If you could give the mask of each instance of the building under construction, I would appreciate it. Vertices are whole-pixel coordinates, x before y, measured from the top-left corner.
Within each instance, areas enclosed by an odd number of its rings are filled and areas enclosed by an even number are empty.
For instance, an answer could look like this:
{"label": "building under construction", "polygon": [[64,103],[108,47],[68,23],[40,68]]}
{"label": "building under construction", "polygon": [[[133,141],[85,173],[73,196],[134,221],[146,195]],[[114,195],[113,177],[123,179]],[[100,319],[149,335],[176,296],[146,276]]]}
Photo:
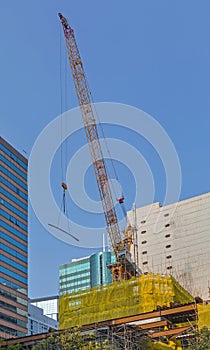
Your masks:
{"label": "building under construction", "polygon": [[[63,294],[60,299],[59,310],[59,321],[60,333],[79,326],[87,340],[92,331],[98,343],[102,346],[104,340],[108,340],[109,348],[137,350],[142,349],[142,345],[146,340],[148,349],[160,349],[182,350],[187,344],[189,339],[197,328],[205,326],[210,327],[209,312],[209,304],[202,304],[198,288],[193,289],[186,285],[186,289],[171,276],[179,273],[178,259],[180,250],[186,259],[191,254],[186,255],[186,247],[195,247],[202,241],[200,248],[205,248],[202,236],[197,237],[198,233],[202,231],[199,227],[199,219],[208,224],[207,214],[209,210],[210,196],[202,197],[202,212],[201,216],[196,210],[196,215],[192,217],[191,213],[195,209],[196,203],[189,203],[188,210],[174,220],[174,206],[168,206],[161,210],[159,204],[152,205],[149,209],[142,208],[128,215],[128,224],[122,237],[119,227],[109,182],[108,175],[99,138],[89,90],[83,66],[76,42],[73,29],[69,25],[65,17],[59,14],[65,37],[68,57],[85,131],[97,184],[104,213],[108,233],[115,259],[108,267],[112,275],[112,283],[74,292]],[[6,341],[0,347],[18,342],[29,348],[51,334],[47,334]],[[194,272],[198,262],[196,252],[191,260],[186,260],[186,271],[189,271],[189,276],[182,273],[182,277],[191,282],[188,278]],[[205,286],[202,296],[207,300],[208,295],[205,283],[200,286]],[[200,265],[198,265],[197,277],[199,282],[205,280],[200,277]],[[122,207],[124,200],[124,195],[117,200]],[[181,227],[181,221],[186,213],[185,225]],[[62,183],[64,194],[67,188],[66,184]],[[190,216],[192,220],[191,226],[187,223]],[[179,207],[186,208],[181,201]],[[159,224],[158,230],[159,236],[155,230]],[[210,252],[207,247],[206,256]],[[197,204],[201,204],[201,197]],[[207,216],[202,216],[203,212]],[[161,267],[165,264],[165,268]]]}
{"label": "building under construction", "polygon": [[[113,319],[91,323],[87,323],[80,327],[82,333],[87,343],[94,338],[97,341],[99,348],[103,349],[102,345],[105,341],[109,344],[109,348],[117,350],[140,350],[144,349],[153,350],[180,350],[185,349],[189,343],[190,338],[193,336],[193,332],[197,327],[202,328],[204,325],[210,328],[210,322],[209,318],[210,304],[198,304],[194,302],[192,297],[177,284],[173,279],[168,278],[164,281],[164,276],[151,276],[145,280],[134,284],[136,288],[140,285],[141,291],[146,295],[142,298],[147,301],[144,306],[136,295],[136,301],[130,304],[136,304],[136,313],[125,317],[114,318],[111,309],[109,315]],[[28,350],[33,348],[33,346],[47,338],[61,334],[65,334],[65,330],[62,329],[53,333],[45,333],[14,339],[6,340],[0,344],[0,348],[5,349],[7,345],[22,344],[23,348]],[[180,304],[178,301],[170,302],[170,306],[162,305],[156,305],[156,310],[148,311],[150,307],[148,303],[152,299],[152,289],[156,297],[155,303],[163,301],[164,303],[177,299],[187,301],[187,304]],[[83,323],[87,322],[89,308],[96,316],[101,305],[97,307],[94,302],[89,305],[87,299],[83,306],[83,314],[86,318],[85,322],[79,321]],[[71,325],[75,325],[78,319],[74,322],[68,308],[61,304],[63,308],[61,315],[67,326],[71,323]],[[73,301],[76,301],[75,296],[68,295],[65,299],[65,303],[71,303],[73,296]],[[162,287],[166,287],[167,284],[168,298],[162,295]],[[46,344],[42,346],[42,349],[56,349],[55,344],[53,347]],[[106,297],[112,297],[111,289]],[[138,310],[145,310],[146,307],[147,311],[138,313]],[[89,291],[94,294],[101,291]],[[123,311],[117,310],[122,315]],[[79,300],[83,299],[80,294]],[[92,300],[89,295],[89,302]],[[126,313],[129,308],[126,306]],[[95,310],[92,309],[95,304]],[[88,322],[91,322],[91,317]],[[143,290],[145,285],[145,292]],[[100,314],[97,315],[101,318]],[[152,306],[154,306],[153,300]]]}
{"label": "building under construction", "polygon": [[[121,237],[109,182],[108,175],[99,138],[94,114],[91,102],[91,96],[73,30],[68,23],[65,17],[59,14],[65,37],[68,57],[73,80],[77,96],[94,171],[106,222],[108,235],[117,261],[108,267],[112,273],[112,279],[114,283],[106,286],[93,288],[85,291],[63,295],[60,301],[59,320],[61,329],[71,328],[76,326],[85,327],[89,325],[95,325],[96,331],[99,332],[99,323],[108,322],[114,323],[118,320],[159,311],[174,306],[194,304],[194,298],[171,276],[161,274],[154,274],[153,264],[143,261],[142,265],[151,265],[145,274],[141,274],[140,269],[138,246],[143,247],[142,254],[147,258],[149,254],[147,250],[147,230],[143,228],[138,236],[139,226],[136,213],[132,225],[128,219],[128,225],[124,232],[124,238]],[[158,314],[157,327],[161,327],[159,322],[163,322],[158,337],[164,336],[167,341],[167,332],[175,331],[181,334],[190,329],[196,326],[196,309],[193,305],[193,315],[188,315],[184,318],[175,312],[176,317],[168,320],[161,318],[162,314]],[[119,340],[113,348],[132,349],[138,349],[139,343],[136,337],[141,336],[140,331],[143,324],[141,319],[128,322],[122,322],[124,328],[122,348]],[[159,230],[165,235],[166,242],[164,250],[161,245],[162,237],[158,241],[153,238],[154,248],[159,243],[161,251],[165,253],[168,264],[167,269],[170,275],[173,269],[172,261],[173,257],[170,253],[173,222],[173,209],[168,213],[164,213],[167,223],[160,222],[162,226]],[[124,201],[124,195],[118,199],[121,206]],[[146,224],[148,215],[142,219],[141,224]],[[147,324],[154,323],[146,315]],[[154,222],[150,234],[155,234]],[[184,233],[182,231],[174,234],[174,236]],[[118,330],[115,323],[115,335]],[[156,227],[160,223],[156,219]],[[170,232],[164,232],[169,228]],[[129,344],[129,333],[131,336]]]}

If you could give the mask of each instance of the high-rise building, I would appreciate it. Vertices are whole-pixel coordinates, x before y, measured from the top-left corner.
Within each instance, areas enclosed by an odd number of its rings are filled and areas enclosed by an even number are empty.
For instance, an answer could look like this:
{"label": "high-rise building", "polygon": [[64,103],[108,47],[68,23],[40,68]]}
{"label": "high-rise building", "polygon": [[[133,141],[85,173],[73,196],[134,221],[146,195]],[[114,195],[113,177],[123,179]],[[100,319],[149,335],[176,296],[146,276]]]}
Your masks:
{"label": "high-rise building", "polygon": [[29,303],[28,306],[28,335],[30,335],[48,332],[49,330],[53,329],[57,330],[58,328],[58,322],[54,319],[45,315],[44,316],[44,311],[43,309]]}
{"label": "high-rise building", "polygon": [[23,336],[27,334],[28,295],[27,294],[28,284],[27,261],[28,243],[27,245],[28,233],[27,225],[28,219],[28,203],[27,180],[27,159],[6,141],[0,136],[0,337],[5,338],[19,336]]}
{"label": "high-rise building", "polygon": [[107,266],[116,261],[113,253],[109,252],[99,252],[101,253],[96,253],[90,256],[79,259],[73,259],[72,262],[60,266],[59,274],[60,284],[60,296],[67,293],[71,293],[101,285],[105,285],[112,282],[112,276]]}
{"label": "high-rise building", "polygon": [[206,300],[210,300],[210,234],[210,193],[202,195],[165,206],[161,206],[159,202],[128,212],[128,218],[131,223],[137,230],[137,238],[139,257],[139,266],[143,273],[153,272],[154,273],[169,274],[175,277],[183,287],[189,291],[194,297],[199,296]]}
{"label": "high-rise building", "polygon": [[57,321],[58,321],[58,305],[59,297],[58,295],[56,296],[52,296],[39,298],[31,299],[29,300],[31,305],[34,305],[42,309],[43,309],[43,315],[44,315]]}
{"label": "high-rise building", "polygon": [[59,273],[59,292],[60,296],[64,294],[69,293],[76,292],[80,290],[84,290],[88,288],[90,288],[90,257],[83,257],[85,258],[77,259],[72,259],[72,262],[65,264],[60,266]]}
{"label": "high-rise building", "polygon": [[103,252],[96,253],[90,256],[90,282],[91,288],[96,286],[105,285],[109,283],[112,283],[112,275],[107,265],[111,265],[114,261],[115,263],[115,257],[113,253],[107,251],[102,253]]}

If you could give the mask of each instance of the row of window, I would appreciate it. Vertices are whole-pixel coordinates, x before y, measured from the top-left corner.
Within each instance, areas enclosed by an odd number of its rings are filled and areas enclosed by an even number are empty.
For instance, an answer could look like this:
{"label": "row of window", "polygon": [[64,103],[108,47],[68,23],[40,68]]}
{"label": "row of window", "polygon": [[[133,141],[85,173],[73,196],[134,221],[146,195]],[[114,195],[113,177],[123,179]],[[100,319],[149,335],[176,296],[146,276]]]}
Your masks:
{"label": "row of window", "polygon": [[[15,243],[16,241],[16,237],[17,237],[24,241],[25,242],[27,242],[27,235],[25,235],[9,225],[2,220],[0,220],[0,227],[5,229],[7,231],[11,233],[15,236],[16,236],[15,239]],[[22,244],[18,242],[17,243],[17,248],[18,246],[21,250],[22,248],[20,247],[24,246]],[[0,237],[3,237],[4,234],[7,234],[5,233],[1,233],[0,231]],[[18,243],[20,244],[19,246]]]}
{"label": "row of window", "polygon": [[[27,263],[27,257],[21,254],[14,249],[11,248],[1,243],[0,244],[0,249],[8,253],[18,259],[26,263]],[[1,237],[1,233],[0,235]]]}
{"label": "row of window", "polygon": [[[18,205],[27,212],[28,208],[27,204],[26,204],[21,201],[16,197],[11,194],[11,193],[7,191],[3,188],[1,186],[0,191],[0,193],[4,195],[4,196],[8,198],[13,202]],[[16,191],[17,189],[16,193],[20,194],[18,192],[18,191],[20,192],[17,187]]]}
{"label": "row of window", "polygon": [[10,151],[12,150],[8,150],[4,145],[0,144],[0,149],[6,153],[9,157],[15,161],[20,165],[26,170],[27,170],[27,164],[26,164],[19,158],[14,154]]}
{"label": "row of window", "polygon": [[[146,261],[141,264],[146,265],[148,264],[148,261]],[[172,266],[171,265],[167,267],[168,270],[172,269]]]}
{"label": "row of window", "polygon": [[10,204],[10,203],[5,200],[1,198],[0,197],[0,202],[3,206],[9,210],[11,210],[13,212],[21,218],[25,220],[26,222],[27,220],[27,215],[25,214],[14,206]]}
{"label": "row of window", "polygon": [[60,286],[61,290],[63,288],[68,288],[76,286],[78,287],[79,286],[87,286],[87,288],[90,284],[90,278],[85,279],[87,280],[83,279],[78,280],[74,281],[76,280],[69,282],[60,282]]}
{"label": "row of window", "polygon": [[[171,259],[173,257],[171,255],[167,255],[166,258],[167,259]],[[147,251],[143,251],[142,254],[143,255],[145,255],[149,253]]]}
{"label": "row of window", "polygon": [[[146,232],[148,231],[145,230],[141,231],[141,234],[146,234]],[[170,226],[170,224],[166,224],[165,226],[166,228]],[[165,237],[167,237],[166,235]]]}
{"label": "row of window", "polygon": [[24,199],[26,200],[28,199],[27,192],[26,194],[23,190],[22,192],[22,187],[21,189],[16,185],[15,185],[10,181],[8,181],[8,177],[7,175],[3,176],[1,174],[1,181],[3,184],[9,188],[19,196]]}
{"label": "row of window", "polygon": [[17,167],[7,159],[0,154],[0,160],[2,160],[5,164],[19,175],[25,180],[27,180],[27,174],[26,174],[23,172]]}
{"label": "row of window", "polygon": [[0,272],[15,279],[16,280],[25,284],[27,284],[27,278],[24,277],[19,275],[19,274],[12,271],[2,266],[0,266]]}
{"label": "row of window", "polygon": [[[22,229],[22,230],[27,231],[27,226],[24,224],[19,220],[18,220],[14,217],[5,211],[3,210],[1,210],[1,215],[12,223],[16,225]],[[16,232],[18,232],[10,226],[9,225],[10,229],[8,230],[12,230],[14,231],[10,231],[13,232],[16,236]],[[25,237],[28,238],[24,234],[22,239],[25,240],[24,236]],[[7,223],[6,225],[8,226]]]}
{"label": "row of window", "polygon": [[0,319],[1,319],[7,322],[12,323],[24,328],[27,328],[27,323],[23,321],[18,319],[11,316],[5,315],[4,313],[0,313]]}
{"label": "row of window", "polygon": [[0,166],[0,171],[3,171],[1,172],[7,176],[7,177],[11,179],[16,183],[26,190],[27,190],[27,184],[26,184],[23,182],[18,178],[1,165]]}
{"label": "row of window", "polygon": [[0,326],[0,331],[6,333],[10,334],[11,335],[19,337],[23,337],[27,334],[13,329],[12,328],[1,325]]}
{"label": "row of window", "polygon": [[[165,213],[164,216],[164,217],[168,217],[169,215],[169,213]],[[141,224],[145,224],[146,222],[146,220],[142,220],[141,223]]]}
{"label": "row of window", "polygon": [[85,274],[90,274],[90,267],[86,268],[88,269],[82,269],[74,271],[73,272],[71,268],[63,270],[60,270],[60,278],[68,278],[68,279],[73,277],[76,276],[81,276]]}
{"label": "row of window", "polygon": [[[16,247],[17,247],[22,250],[22,251],[27,252],[27,247],[19,242],[13,238],[2,232],[0,232],[0,238],[1,238],[12,244]],[[1,222],[2,227],[3,226],[3,222]]]}
{"label": "row of window", "polygon": [[[0,289],[0,294],[1,296],[16,302],[25,306],[29,305],[28,304],[27,300],[15,295],[10,292],[3,290],[5,289]],[[11,284],[12,282],[7,281],[7,283],[5,283],[5,280],[1,279],[1,283],[10,287],[11,289],[12,285]],[[22,292],[23,294],[22,290],[19,289],[18,292]],[[26,293],[27,292],[23,293],[26,294]],[[21,288],[23,287],[18,287]]]}
{"label": "row of window", "polygon": [[2,261],[6,263],[11,266],[12,266],[17,269],[27,274],[27,267],[24,266],[16,262],[1,254],[0,255],[0,261]]}
{"label": "row of window", "polygon": [[[171,235],[170,234],[166,234],[165,237],[165,238],[169,238]],[[148,242],[145,240],[140,243],[142,244],[146,244]],[[167,249],[169,246],[166,246]]]}
{"label": "row of window", "polygon": [[19,315],[26,317],[28,316],[28,312],[20,309],[13,305],[11,305],[5,302],[1,301],[0,302],[0,307],[6,310],[8,310],[18,314]]}
{"label": "row of window", "polygon": [[5,278],[7,277],[6,275],[4,278],[0,278],[0,284],[4,285],[21,293],[25,295],[27,295],[27,290],[16,283],[9,281]]}
{"label": "row of window", "polygon": [[90,288],[90,281],[88,280],[86,281],[84,281],[80,283],[74,283],[60,284],[60,291],[68,290],[68,291],[72,290],[70,291],[76,291],[76,289],[83,289],[83,288],[85,289]]}
{"label": "row of window", "polygon": [[[146,240],[141,242],[142,244],[146,244],[148,242]],[[170,243],[169,245],[166,245],[165,248],[170,248],[171,247]]]}
{"label": "row of window", "polygon": [[84,291],[88,289],[89,287],[90,289],[90,285],[88,286],[84,285],[86,286],[82,286],[76,287],[76,286],[72,288],[61,288],[60,291],[60,296],[63,295],[71,293],[77,293],[79,291]]}
{"label": "row of window", "polygon": [[25,214],[18,209],[14,207],[14,206],[7,202],[3,199],[0,198],[0,204],[1,204],[7,209],[11,211],[15,214],[20,218],[26,221],[26,223],[28,219],[26,214]]}

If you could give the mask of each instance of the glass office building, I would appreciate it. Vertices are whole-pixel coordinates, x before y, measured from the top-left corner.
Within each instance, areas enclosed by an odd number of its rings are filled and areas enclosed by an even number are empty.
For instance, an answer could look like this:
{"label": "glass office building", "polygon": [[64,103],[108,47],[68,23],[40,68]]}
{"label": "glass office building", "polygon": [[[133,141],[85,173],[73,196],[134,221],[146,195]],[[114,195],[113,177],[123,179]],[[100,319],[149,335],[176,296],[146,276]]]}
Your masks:
{"label": "glass office building", "polygon": [[28,245],[27,241],[28,233],[27,225],[28,219],[28,203],[27,180],[27,159],[0,136],[0,337],[6,338],[18,336],[23,336],[27,334],[28,297],[27,292],[28,281],[27,266],[27,259]]}
{"label": "glass office building", "polygon": [[60,296],[65,294],[79,291],[94,287],[94,286],[105,285],[112,282],[112,277],[110,272],[107,266],[115,261],[115,255],[111,252],[100,252],[84,258],[80,259],[73,259],[70,263],[60,266],[59,272],[60,290],[59,292]]}
{"label": "glass office building", "polygon": [[112,275],[110,271],[107,266],[115,262],[115,255],[110,252],[99,252],[101,253],[96,253],[90,256],[90,281],[91,287],[102,285],[105,285],[112,282]]}
{"label": "glass office building", "polygon": [[84,290],[88,288],[90,288],[90,260],[89,256],[84,258],[78,259],[73,259],[71,263],[63,264],[65,265],[60,266],[59,273],[59,281],[60,286],[59,291],[60,296],[64,294],[69,293],[76,292],[80,290]]}

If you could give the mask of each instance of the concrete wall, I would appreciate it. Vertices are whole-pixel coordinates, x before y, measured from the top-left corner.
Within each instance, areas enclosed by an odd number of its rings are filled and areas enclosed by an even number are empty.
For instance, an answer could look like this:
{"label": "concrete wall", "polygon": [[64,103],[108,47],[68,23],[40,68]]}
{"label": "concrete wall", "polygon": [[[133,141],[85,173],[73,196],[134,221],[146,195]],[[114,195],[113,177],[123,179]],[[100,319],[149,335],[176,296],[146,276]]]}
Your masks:
{"label": "concrete wall", "polygon": [[[173,275],[180,283],[186,289],[195,296],[200,296],[205,300],[210,299],[209,287],[210,285],[210,193],[202,195],[173,204],[162,207],[159,203],[136,209],[136,219],[139,265],[143,273],[150,272]],[[128,216],[131,223],[135,225],[134,215],[134,211],[129,211]]]}

